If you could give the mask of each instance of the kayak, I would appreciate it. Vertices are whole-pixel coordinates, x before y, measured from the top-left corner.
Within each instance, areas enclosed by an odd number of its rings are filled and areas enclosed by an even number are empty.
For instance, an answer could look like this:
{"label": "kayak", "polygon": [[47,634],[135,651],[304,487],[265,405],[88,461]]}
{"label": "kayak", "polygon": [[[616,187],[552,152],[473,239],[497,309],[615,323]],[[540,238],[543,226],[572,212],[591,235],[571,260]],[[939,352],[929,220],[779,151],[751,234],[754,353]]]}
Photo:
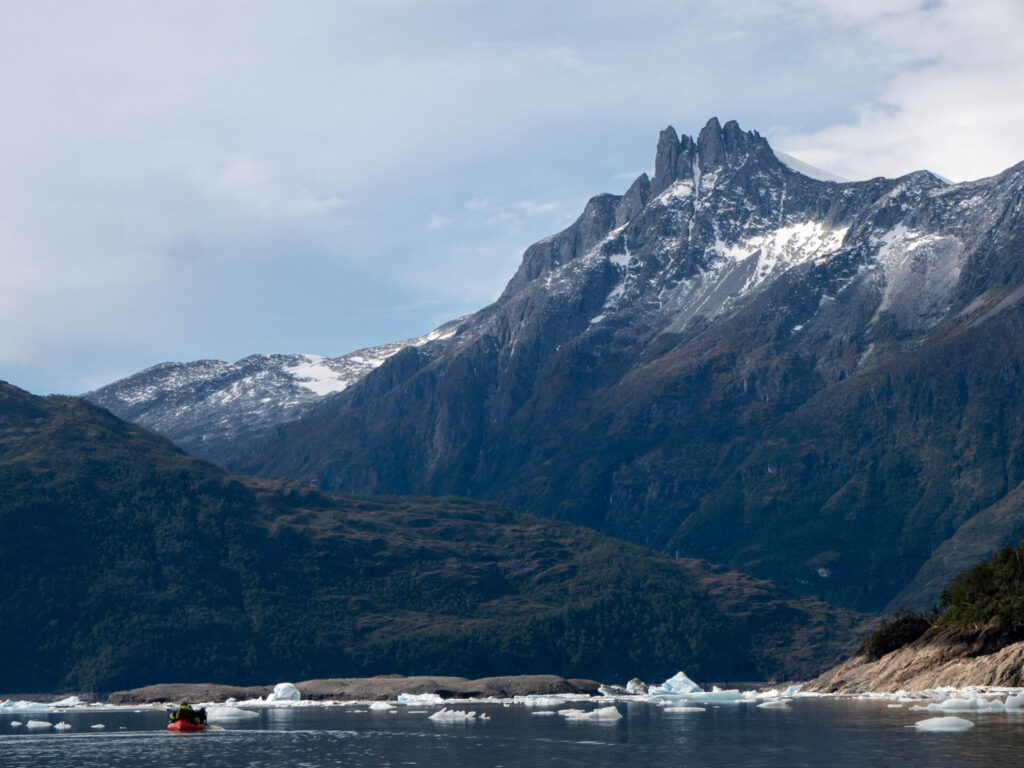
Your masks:
{"label": "kayak", "polygon": [[205,727],[203,723],[195,723],[185,720],[180,719],[170,722],[167,726],[167,730],[174,732],[198,732],[203,731]]}

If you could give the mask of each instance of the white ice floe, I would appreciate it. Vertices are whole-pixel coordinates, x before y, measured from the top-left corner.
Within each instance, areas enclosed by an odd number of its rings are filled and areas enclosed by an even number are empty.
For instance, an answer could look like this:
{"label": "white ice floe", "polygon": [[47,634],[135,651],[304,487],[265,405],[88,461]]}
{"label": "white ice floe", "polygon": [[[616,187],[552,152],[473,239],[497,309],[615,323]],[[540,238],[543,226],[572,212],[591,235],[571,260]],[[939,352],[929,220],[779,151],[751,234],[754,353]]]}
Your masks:
{"label": "white ice floe", "polygon": [[82,706],[83,704],[82,700],[77,696],[72,695],[63,699],[56,701],[51,704],[52,707],[75,707]]}
{"label": "white ice floe", "polygon": [[287,682],[276,684],[273,692],[267,696],[266,701],[270,702],[293,701],[297,701],[301,700],[301,695],[297,688],[292,684]]}
{"label": "white ice floe", "polygon": [[438,704],[443,703],[444,699],[439,694],[433,693],[414,694],[402,693],[397,696],[398,703],[415,704]]}
{"label": "white ice floe", "polygon": [[41,712],[51,712],[52,708],[49,705],[25,700],[13,701],[8,699],[0,703],[0,714]]}
{"label": "white ice floe", "polygon": [[790,705],[790,701],[786,699],[772,699],[761,702],[756,705],[759,708],[788,708]]}
{"label": "white ice floe", "polygon": [[14,720],[10,722],[10,726],[13,727],[17,727],[22,725],[21,721]]}
{"label": "white ice floe", "polygon": [[68,722],[61,721],[54,725],[55,730],[70,730],[72,727]]}
{"label": "white ice floe", "polygon": [[653,686],[649,689],[648,693],[652,695],[665,694],[684,694],[702,692],[702,689],[683,672],[679,671],[671,678],[663,683],[659,686]]}
{"label": "white ice floe", "polygon": [[569,709],[560,711],[557,713],[568,720],[581,721],[613,721],[622,719],[622,715],[615,706],[609,706],[588,711],[579,709]]}
{"label": "white ice floe", "polygon": [[926,731],[963,731],[974,727],[974,723],[965,719],[953,716],[937,717],[916,722],[914,726],[917,730]]}
{"label": "white ice floe", "polygon": [[964,712],[982,711],[995,712],[1004,710],[1004,702],[998,698],[989,700],[979,696],[969,696],[967,697],[955,697],[925,705],[915,705],[909,709],[919,711]]}
{"label": "white ice floe", "polygon": [[667,713],[696,712],[704,712],[707,710],[703,707],[689,706],[668,706],[663,708],[663,711]]}
{"label": "white ice floe", "polygon": [[48,721],[44,721],[31,719],[24,725],[28,728],[33,729],[37,729],[50,728],[54,725]]}
{"label": "white ice floe", "polygon": [[551,710],[541,710],[543,711],[530,712],[531,716],[555,716],[557,713]]}
{"label": "white ice floe", "polygon": [[547,696],[538,695],[534,696],[528,696],[516,697],[515,701],[529,707],[554,707],[564,705],[568,699],[556,696]]}
{"label": "white ice floe", "polygon": [[90,728],[95,729],[104,729],[106,728],[105,724],[101,723],[97,723],[90,726]]}
{"label": "white ice floe", "polygon": [[246,719],[259,718],[259,713],[254,711],[232,706],[210,706],[206,708],[208,721],[213,722],[219,721],[242,720]]}
{"label": "white ice floe", "polygon": [[1014,694],[1008,695],[1004,703],[1005,710],[1016,710],[1024,707],[1024,693]]}
{"label": "white ice floe", "polygon": [[387,702],[378,701],[373,703],[368,707],[372,711],[389,711],[394,709],[393,705]]}
{"label": "white ice floe", "polygon": [[450,710],[444,708],[429,716],[429,719],[435,722],[453,723],[454,722],[465,722],[478,719],[483,720],[489,719],[485,714],[478,717],[475,711],[468,711]]}

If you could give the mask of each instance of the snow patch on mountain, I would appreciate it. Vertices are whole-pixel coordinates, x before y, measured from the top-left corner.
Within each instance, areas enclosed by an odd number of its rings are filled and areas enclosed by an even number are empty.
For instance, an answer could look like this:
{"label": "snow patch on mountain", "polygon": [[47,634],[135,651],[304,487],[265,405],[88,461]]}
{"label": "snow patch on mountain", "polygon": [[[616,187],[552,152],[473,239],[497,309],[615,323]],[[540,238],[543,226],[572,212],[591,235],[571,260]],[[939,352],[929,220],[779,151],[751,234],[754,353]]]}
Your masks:
{"label": "snow patch on mountain", "polygon": [[425,347],[451,338],[457,332],[460,321],[456,320],[422,337],[359,350],[337,358],[306,354],[251,355],[233,363],[211,360],[188,363],[163,363],[84,395],[86,399],[107,408],[119,416],[165,435],[187,449],[203,456],[204,446],[238,438],[297,418],[322,398],[342,392],[397,353],[409,347]]}
{"label": "snow patch on mountain", "polygon": [[[342,373],[332,368],[323,356],[309,355],[302,355],[301,360],[294,365],[285,367],[284,371],[293,377],[296,383],[320,396],[342,391],[348,387],[350,380]],[[374,361],[379,366],[387,357],[381,357]]]}
{"label": "snow patch on mountain", "polygon": [[809,164],[787,153],[772,149],[774,154],[778,160],[790,169],[816,180],[829,182],[844,183],[850,181],[847,179]]}
{"label": "snow patch on mountain", "polygon": [[882,299],[872,319],[873,324],[886,312],[897,317],[903,327],[914,328],[926,327],[949,308],[945,305],[958,280],[966,258],[966,252],[963,242],[954,236],[911,230],[901,222],[891,229],[872,238],[878,249],[876,260],[884,276],[884,282]]}
{"label": "snow patch on mountain", "polygon": [[734,264],[756,257],[756,263],[749,278],[741,290],[741,295],[747,293],[775,275],[808,262],[821,260],[839,251],[849,228],[830,229],[821,222],[807,221],[786,226],[730,244],[718,240],[710,249]]}

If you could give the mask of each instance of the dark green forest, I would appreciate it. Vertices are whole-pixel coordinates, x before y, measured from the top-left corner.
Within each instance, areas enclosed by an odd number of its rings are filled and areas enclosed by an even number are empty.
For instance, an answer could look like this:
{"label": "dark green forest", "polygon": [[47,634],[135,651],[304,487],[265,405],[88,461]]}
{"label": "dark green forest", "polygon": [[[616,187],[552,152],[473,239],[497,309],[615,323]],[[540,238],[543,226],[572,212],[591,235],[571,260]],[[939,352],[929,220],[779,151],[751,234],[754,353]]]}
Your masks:
{"label": "dark green forest", "polygon": [[858,652],[872,658],[879,658],[926,635],[930,637],[937,633],[980,636],[983,642],[976,645],[980,651],[989,652],[1009,643],[1024,640],[1024,539],[1015,547],[1005,547],[973,567],[959,574],[942,593],[938,604],[929,611],[912,612],[902,611],[883,621],[881,626],[862,643]]}
{"label": "dark green forest", "polygon": [[235,476],[184,454],[165,440],[76,398],[39,398],[0,382],[0,569],[9,579],[0,610],[0,636],[6,649],[0,665],[0,689],[10,692],[72,690],[101,692],[160,682],[218,682],[238,684],[387,673],[479,676],[541,672],[622,682],[635,674],[658,681],[683,668],[698,681],[794,678],[812,674],[844,656],[864,631],[863,617],[786,593],[773,585],[694,560],[668,559],[581,528],[462,499],[364,498],[328,494],[298,485]]}

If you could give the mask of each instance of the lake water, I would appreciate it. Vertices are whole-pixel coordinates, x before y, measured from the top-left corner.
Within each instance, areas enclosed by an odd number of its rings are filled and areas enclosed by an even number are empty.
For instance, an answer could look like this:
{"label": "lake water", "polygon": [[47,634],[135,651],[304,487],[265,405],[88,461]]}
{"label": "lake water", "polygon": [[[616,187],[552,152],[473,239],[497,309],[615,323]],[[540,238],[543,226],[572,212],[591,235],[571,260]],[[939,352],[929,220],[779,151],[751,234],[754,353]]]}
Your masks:
{"label": "lake water", "polygon": [[[199,734],[172,734],[165,732],[166,714],[150,708],[139,711],[88,709],[49,714],[45,719],[70,723],[72,730],[36,732],[9,725],[12,719],[27,722],[29,715],[0,717],[0,767],[13,768],[24,766],[226,767],[441,766],[448,768],[539,768],[543,766],[699,766],[703,768],[758,766],[826,766],[833,768],[876,766],[1024,766],[1024,714],[980,713],[961,715],[977,725],[965,732],[927,733],[907,727],[934,714],[888,707],[884,700],[796,699],[789,708],[767,709],[748,704],[723,705],[698,712],[668,712],[651,702],[617,703],[623,719],[611,722],[570,721],[560,716],[535,716],[537,710],[518,704],[458,704],[450,707],[488,713],[490,720],[440,724],[427,718],[438,707],[400,706],[392,712],[356,711],[354,707],[301,707],[264,710],[260,717]],[[104,731],[89,727],[103,722]],[[570,707],[593,708],[573,702]]]}

